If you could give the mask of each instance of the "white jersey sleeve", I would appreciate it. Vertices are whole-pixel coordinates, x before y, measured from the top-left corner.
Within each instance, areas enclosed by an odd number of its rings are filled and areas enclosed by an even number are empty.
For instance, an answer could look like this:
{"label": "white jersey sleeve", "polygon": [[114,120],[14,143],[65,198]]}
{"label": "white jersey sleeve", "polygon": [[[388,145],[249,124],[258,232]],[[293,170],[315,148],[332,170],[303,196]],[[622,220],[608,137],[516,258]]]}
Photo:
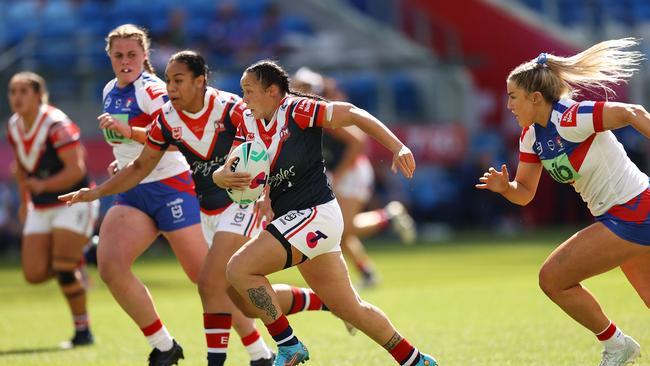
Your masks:
{"label": "white jersey sleeve", "polygon": [[[560,114],[557,130],[559,134],[565,139],[572,142],[583,142],[595,133],[603,131],[603,122],[602,118],[604,102],[583,101],[578,103],[570,100],[560,100],[559,104],[568,108]],[[559,111],[554,111],[554,113],[559,113]]]}
{"label": "white jersey sleeve", "polygon": [[529,163],[540,163],[541,161],[534,149],[534,144],[536,143],[535,132],[534,128],[527,127],[522,130],[519,140],[519,161]]}

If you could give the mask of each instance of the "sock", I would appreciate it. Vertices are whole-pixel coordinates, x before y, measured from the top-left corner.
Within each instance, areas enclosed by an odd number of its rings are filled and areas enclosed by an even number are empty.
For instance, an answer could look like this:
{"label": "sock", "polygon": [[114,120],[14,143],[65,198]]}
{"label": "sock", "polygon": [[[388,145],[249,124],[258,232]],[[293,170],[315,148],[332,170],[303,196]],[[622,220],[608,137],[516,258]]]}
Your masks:
{"label": "sock", "polygon": [[230,313],[203,313],[206,340],[208,353],[207,356],[209,366],[222,366],[226,359],[226,354],[229,338],[229,334],[232,323],[232,317]]}
{"label": "sock", "polygon": [[272,355],[272,351],[268,347],[261,336],[258,330],[254,330],[253,332],[248,335],[241,338],[242,343],[245,347],[252,361],[260,359],[270,359]]}
{"label": "sock", "polygon": [[158,318],[151,324],[145,327],[141,328],[142,331],[151,347],[156,348],[161,351],[166,351],[170,350],[173,346],[173,342],[172,338],[166,328]]}
{"label": "sock", "polygon": [[311,289],[305,288],[291,287],[293,297],[291,306],[287,314],[288,315],[294,314],[298,312],[304,311],[308,311],[319,310],[330,311],[327,307],[315,293]]}
{"label": "sock", "polygon": [[89,318],[87,314],[82,314],[80,315],[73,315],[73,319],[74,327],[76,332],[87,331],[89,328]]}
{"label": "sock", "polygon": [[275,341],[278,346],[288,346],[298,344],[298,340],[296,336],[295,336],[286,316],[282,315],[274,322],[270,324],[265,324],[270,334]]}
{"label": "sock", "polygon": [[370,265],[366,262],[356,262],[355,265],[359,271],[362,275],[364,279],[368,279],[373,277],[374,275],[374,271]]}
{"label": "sock", "polygon": [[382,230],[387,229],[389,225],[392,218],[389,214],[385,208],[380,208],[373,211],[375,212],[379,215],[380,219],[380,227]]}
{"label": "sock", "polygon": [[625,347],[625,339],[624,334],[614,323],[610,321],[609,325],[601,332],[595,335],[598,339],[604,346],[605,350],[610,351],[614,351],[619,350]]}
{"label": "sock", "polygon": [[421,357],[419,351],[413,346],[404,338],[396,345],[396,346],[389,350],[389,352],[397,362],[400,366],[414,366],[419,362]]}

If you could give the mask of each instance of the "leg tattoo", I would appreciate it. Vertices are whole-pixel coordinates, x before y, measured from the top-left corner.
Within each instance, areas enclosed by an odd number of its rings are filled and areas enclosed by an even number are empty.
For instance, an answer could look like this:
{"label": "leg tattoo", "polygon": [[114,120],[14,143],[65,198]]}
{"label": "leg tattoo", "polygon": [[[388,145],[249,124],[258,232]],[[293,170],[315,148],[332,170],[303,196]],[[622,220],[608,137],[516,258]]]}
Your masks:
{"label": "leg tattoo", "polygon": [[278,317],[278,313],[273,303],[270,295],[266,291],[265,286],[261,286],[257,288],[251,288],[247,290],[247,292],[252,303],[254,305],[258,308],[265,311],[269,317],[270,316],[275,321]]}
{"label": "leg tattoo", "polygon": [[389,351],[393,349],[403,338],[396,332],[395,332],[393,336],[390,339],[385,345],[383,345],[384,348]]}

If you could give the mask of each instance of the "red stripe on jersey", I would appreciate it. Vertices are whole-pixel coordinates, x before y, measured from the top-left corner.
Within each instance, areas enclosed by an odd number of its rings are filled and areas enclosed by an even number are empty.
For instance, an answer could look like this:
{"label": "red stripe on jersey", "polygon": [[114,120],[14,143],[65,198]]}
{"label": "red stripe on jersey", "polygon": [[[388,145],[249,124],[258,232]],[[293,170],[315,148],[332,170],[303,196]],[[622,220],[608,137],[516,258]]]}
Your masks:
{"label": "red stripe on jersey", "polygon": [[524,137],[528,130],[529,130],[529,126],[524,128],[523,127],[520,137],[520,142],[523,142]]}
{"label": "red stripe on jersey", "polygon": [[19,136],[24,147],[26,155],[30,153],[35,137],[39,134],[35,133],[40,129],[43,123],[48,116],[50,111],[54,109],[53,107],[47,105],[47,109],[44,112],[40,119],[34,127],[33,125],[32,131],[34,132],[30,138],[26,139],[25,134],[21,125],[18,125]]}
{"label": "red stripe on jersey", "polygon": [[256,330],[255,330],[250,334],[241,338],[242,343],[244,346],[248,346],[254,343],[259,339],[261,338],[261,334]]}
{"label": "red stripe on jersey", "polygon": [[532,153],[520,152],[519,155],[519,160],[520,162],[533,163],[540,163],[540,159],[537,155]]}
{"label": "red stripe on jersey", "polygon": [[580,168],[589,150],[589,149],[593,142],[596,135],[595,133],[588,138],[586,140],[579,144],[569,156],[569,160],[571,164],[576,171],[579,171]]}
{"label": "red stripe on jersey", "polygon": [[314,207],[313,210],[311,217],[304,223],[298,228],[293,231],[293,232],[286,236],[287,241],[288,240],[303,229],[305,227],[314,220],[317,215],[317,207]]}
{"label": "red stripe on jersey", "polygon": [[151,84],[144,88],[146,92],[152,100],[154,100],[161,96],[165,95],[166,93],[166,89],[164,85],[155,83],[157,84]]}
{"label": "red stripe on jersey", "polygon": [[[272,171],[273,170],[281,151],[284,140],[283,138],[280,138],[273,161],[271,163],[270,167],[270,171]],[[290,108],[286,108],[285,117],[285,125],[283,128],[289,129]]]}
{"label": "red stripe on jersey", "polygon": [[129,126],[136,127],[146,127],[150,125],[153,120],[155,120],[151,115],[144,113],[142,113],[128,120],[128,122]]}
{"label": "red stripe on jersey", "polygon": [[244,121],[245,104],[241,100],[237,100],[234,104],[230,112],[230,116],[232,124],[236,127],[238,127],[245,124]]}
{"label": "red stripe on jersey", "polygon": [[596,102],[594,105],[593,114],[593,118],[594,128],[595,132],[600,132],[604,131],[603,122],[603,111],[605,103],[606,102]]}
{"label": "red stripe on jersey", "polygon": [[[197,151],[189,144],[185,143],[181,136],[180,142],[189,150],[195,155],[199,157],[203,160],[211,160],[210,156],[212,155],[212,152],[215,145],[218,137],[218,133],[216,133],[211,142],[210,146],[207,151],[205,155],[204,155]],[[160,116],[160,120],[166,127],[169,131],[173,131],[171,126],[166,120],[163,113]]]}
{"label": "red stripe on jersey", "polygon": [[317,105],[317,109],[316,116],[314,123],[314,126],[318,127],[322,127],[326,117],[326,112],[327,108],[323,103],[319,102]]}
{"label": "red stripe on jersey", "polygon": [[80,129],[76,124],[72,123],[55,123],[51,125],[49,133],[49,139],[51,142],[53,147],[58,150],[58,148],[62,146],[70,143],[79,140],[80,134]]}
{"label": "red stripe on jersey", "polygon": [[644,223],[650,213],[650,189],[646,189],[644,192],[628,201],[623,205],[617,205],[608,210],[608,213],[629,222],[634,222],[638,224]]}
{"label": "red stripe on jersey", "polygon": [[[201,140],[205,131],[205,128],[208,122],[208,119],[213,109],[216,96],[215,94],[212,94],[209,99],[208,106],[206,110],[202,115],[195,119],[188,116],[181,110],[175,110],[181,119],[194,135],[200,140]],[[223,120],[223,116],[222,116],[220,120]]]}
{"label": "red stripe on jersey", "polygon": [[182,192],[186,192],[195,195],[194,189],[195,187],[194,182],[189,171],[184,172],[179,174],[171,177],[160,180],[159,182],[168,186],[178,191]]}
{"label": "red stripe on jersey", "polygon": [[259,132],[259,136],[268,149],[270,147],[274,135],[276,134],[278,121],[276,116],[272,122],[272,128],[267,131],[263,121],[258,119],[256,119],[257,128]]}
{"label": "red stripe on jersey", "polygon": [[162,329],[162,323],[160,319],[156,319],[153,323],[145,327],[141,328],[142,331],[145,336],[150,336],[152,335],[161,329]]}

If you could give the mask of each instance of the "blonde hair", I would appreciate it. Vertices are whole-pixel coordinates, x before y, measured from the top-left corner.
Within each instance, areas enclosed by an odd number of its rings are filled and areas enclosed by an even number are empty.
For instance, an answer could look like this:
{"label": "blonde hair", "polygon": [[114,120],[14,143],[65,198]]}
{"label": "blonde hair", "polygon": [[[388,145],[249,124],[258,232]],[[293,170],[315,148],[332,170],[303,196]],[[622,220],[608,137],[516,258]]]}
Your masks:
{"label": "blonde hair", "polygon": [[552,103],[562,98],[570,98],[580,93],[575,88],[591,91],[603,90],[606,98],[608,94],[615,95],[616,93],[610,86],[625,82],[634,74],[640,62],[644,59],[643,54],[637,51],[624,50],[627,48],[638,45],[638,40],[633,38],[623,38],[621,39],[604,41],[595,45],[582,52],[570,57],[563,57],[542,53],[536,58],[519,65],[509,74],[507,81],[512,81],[519,87],[530,93],[539,91],[548,102]]}
{"label": "blonde hair", "polygon": [[154,69],[149,60],[150,48],[151,41],[145,29],[144,29],[132,24],[123,24],[110,31],[105,40],[107,42],[105,49],[107,53],[110,53],[111,46],[114,39],[119,38],[132,39],[137,41],[144,50],[146,57],[144,61],[144,67],[146,71],[153,74],[155,73]]}
{"label": "blonde hair", "polygon": [[24,71],[14,74],[10,80],[9,85],[19,80],[28,82],[34,91],[41,96],[41,104],[49,104],[49,94],[46,83],[43,77],[36,73],[29,71]]}

